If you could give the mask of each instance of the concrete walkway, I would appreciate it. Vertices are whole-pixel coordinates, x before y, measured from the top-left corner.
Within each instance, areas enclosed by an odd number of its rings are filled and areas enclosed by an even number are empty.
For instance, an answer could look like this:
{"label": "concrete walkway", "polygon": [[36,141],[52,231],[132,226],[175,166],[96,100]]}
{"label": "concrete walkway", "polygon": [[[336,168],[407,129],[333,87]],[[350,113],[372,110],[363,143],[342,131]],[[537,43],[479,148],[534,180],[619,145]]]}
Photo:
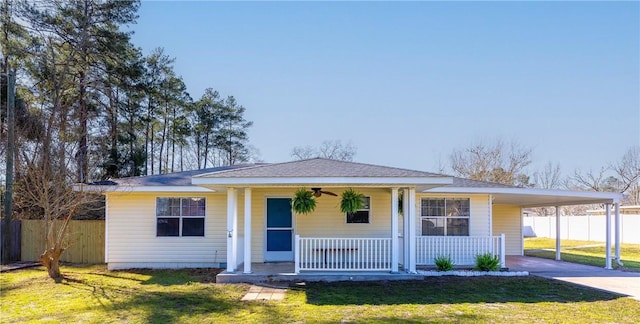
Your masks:
{"label": "concrete walkway", "polygon": [[507,266],[510,271],[528,271],[532,275],[558,280],[625,295],[640,301],[640,273],[634,272],[626,272],[619,270],[607,270],[602,267],[598,267],[534,257],[520,256],[508,256],[506,260]]}

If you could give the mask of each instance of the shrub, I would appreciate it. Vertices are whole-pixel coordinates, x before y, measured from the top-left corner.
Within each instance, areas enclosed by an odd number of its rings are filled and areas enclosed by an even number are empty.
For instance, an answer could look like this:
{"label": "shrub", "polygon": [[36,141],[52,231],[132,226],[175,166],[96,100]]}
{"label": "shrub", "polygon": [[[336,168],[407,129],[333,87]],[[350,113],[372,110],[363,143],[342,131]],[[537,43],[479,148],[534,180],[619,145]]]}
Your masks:
{"label": "shrub", "polygon": [[476,270],[485,271],[498,271],[500,268],[500,261],[498,257],[493,255],[489,253],[482,254],[476,255]]}
{"label": "shrub", "polygon": [[437,271],[449,271],[453,270],[454,266],[453,262],[449,256],[439,256],[435,258],[434,259]]}

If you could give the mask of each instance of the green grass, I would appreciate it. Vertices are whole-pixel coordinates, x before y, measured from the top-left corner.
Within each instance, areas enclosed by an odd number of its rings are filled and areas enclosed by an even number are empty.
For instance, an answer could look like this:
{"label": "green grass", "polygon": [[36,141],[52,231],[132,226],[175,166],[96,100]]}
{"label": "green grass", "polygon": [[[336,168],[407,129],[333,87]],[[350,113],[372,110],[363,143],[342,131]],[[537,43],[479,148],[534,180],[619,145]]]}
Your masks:
{"label": "green grass", "polygon": [[453,322],[460,323],[492,322],[527,323],[531,322],[634,323],[640,316],[640,302],[629,298],[562,282],[534,277],[435,277],[422,281],[400,282],[371,282],[311,283],[290,287],[283,301],[262,301],[244,302],[240,300],[250,287],[245,284],[216,284],[210,282],[215,274],[214,270],[150,270],[109,272],[102,267],[63,267],[63,273],[69,278],[59,285],[47,278],[45,270],[39,268],[3,273],[0,277],[1,292],[0,323],[40,322],[61,323],[77,322],[94,323],[232,323],[336,323],[340,322],[379,323],[412,322],[441,323]]}
{"label": "green grass", "polygon": [[[561,240],[561,258],[565,261],[578,263],[597,266],[604,266],[606,250],[604,242],[572,240]],[[555,257],[555,239],[545,238],[525,238],[524,243],[525,255],[554,259]],[[635,271],[640,271],[640,244],[621,244],[621,253],[624,270]],[[612,266],[617,267],[614,261]],[[612,249],[612,257],[615,251]]]}

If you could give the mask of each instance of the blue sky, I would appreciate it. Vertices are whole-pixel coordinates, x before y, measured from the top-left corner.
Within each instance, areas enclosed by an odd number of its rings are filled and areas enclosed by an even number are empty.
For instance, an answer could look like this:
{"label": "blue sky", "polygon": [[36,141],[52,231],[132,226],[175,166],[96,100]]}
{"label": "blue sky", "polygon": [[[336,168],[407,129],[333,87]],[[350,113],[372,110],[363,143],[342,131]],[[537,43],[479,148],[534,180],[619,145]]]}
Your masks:
{"label": "blue sky", "polygon": [[166,2],[142,1],[133,41],[147,54],[155,47],[164,47],[167,54],[176,58],[175,69],[184,79],[193,98],[197,100],[208,86],[236,99],[247,109],[245,117],[255,123],[249,133],[251,145],[259,149],[261,158],[267,162],[289,161],[293,146],[318,145],[324,140],[341,140],[357,146],[355,161],[437,172],[439,164],[448,164],[448,156],[454,148],[464,148],[479,141],[515,140],[525,147],[534,148],[530,172],[549,162],[559,163],[565,175],[573,174],[573,169],[597,169],[619,159],[631,146],[640,144],[640,2],[599,3],[595,2],[209,2]]}

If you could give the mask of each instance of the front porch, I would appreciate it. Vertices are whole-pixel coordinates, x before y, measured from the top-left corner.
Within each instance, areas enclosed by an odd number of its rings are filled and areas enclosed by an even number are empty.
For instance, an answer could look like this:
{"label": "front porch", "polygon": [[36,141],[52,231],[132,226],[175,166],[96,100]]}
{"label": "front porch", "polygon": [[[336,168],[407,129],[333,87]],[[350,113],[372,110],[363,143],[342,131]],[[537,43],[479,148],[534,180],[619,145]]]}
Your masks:
{"label": "front porch", "polygon": [[[235,269],[222,272],[218,276],[218,282],[287,282],[310,281],[363,281],[420,279],[425,276],[415,269],[406,268],[402,262],[393,264],[394,260],[415,260],[419,270],[434,268],[434,258],[438,256],[449,256],[458,269],[472,269],[477,254],[490,253],[498,258],[502,269],[506,268],[505,243],[505,236],[502,234],[494,237],[463,236],[459,237],[433,237],[425,236],[417,237],[415,241],[416,253],[412,256],[404,254],[405,258],[398,257],[403,253],[402,238],[398,238],[399,248],[395,250],[391,248],[391,238],[303,238],[298,235],[295,236],[294,262],[273,262],[241,264]],[[248,273],[245,269],[252,269]]]}

